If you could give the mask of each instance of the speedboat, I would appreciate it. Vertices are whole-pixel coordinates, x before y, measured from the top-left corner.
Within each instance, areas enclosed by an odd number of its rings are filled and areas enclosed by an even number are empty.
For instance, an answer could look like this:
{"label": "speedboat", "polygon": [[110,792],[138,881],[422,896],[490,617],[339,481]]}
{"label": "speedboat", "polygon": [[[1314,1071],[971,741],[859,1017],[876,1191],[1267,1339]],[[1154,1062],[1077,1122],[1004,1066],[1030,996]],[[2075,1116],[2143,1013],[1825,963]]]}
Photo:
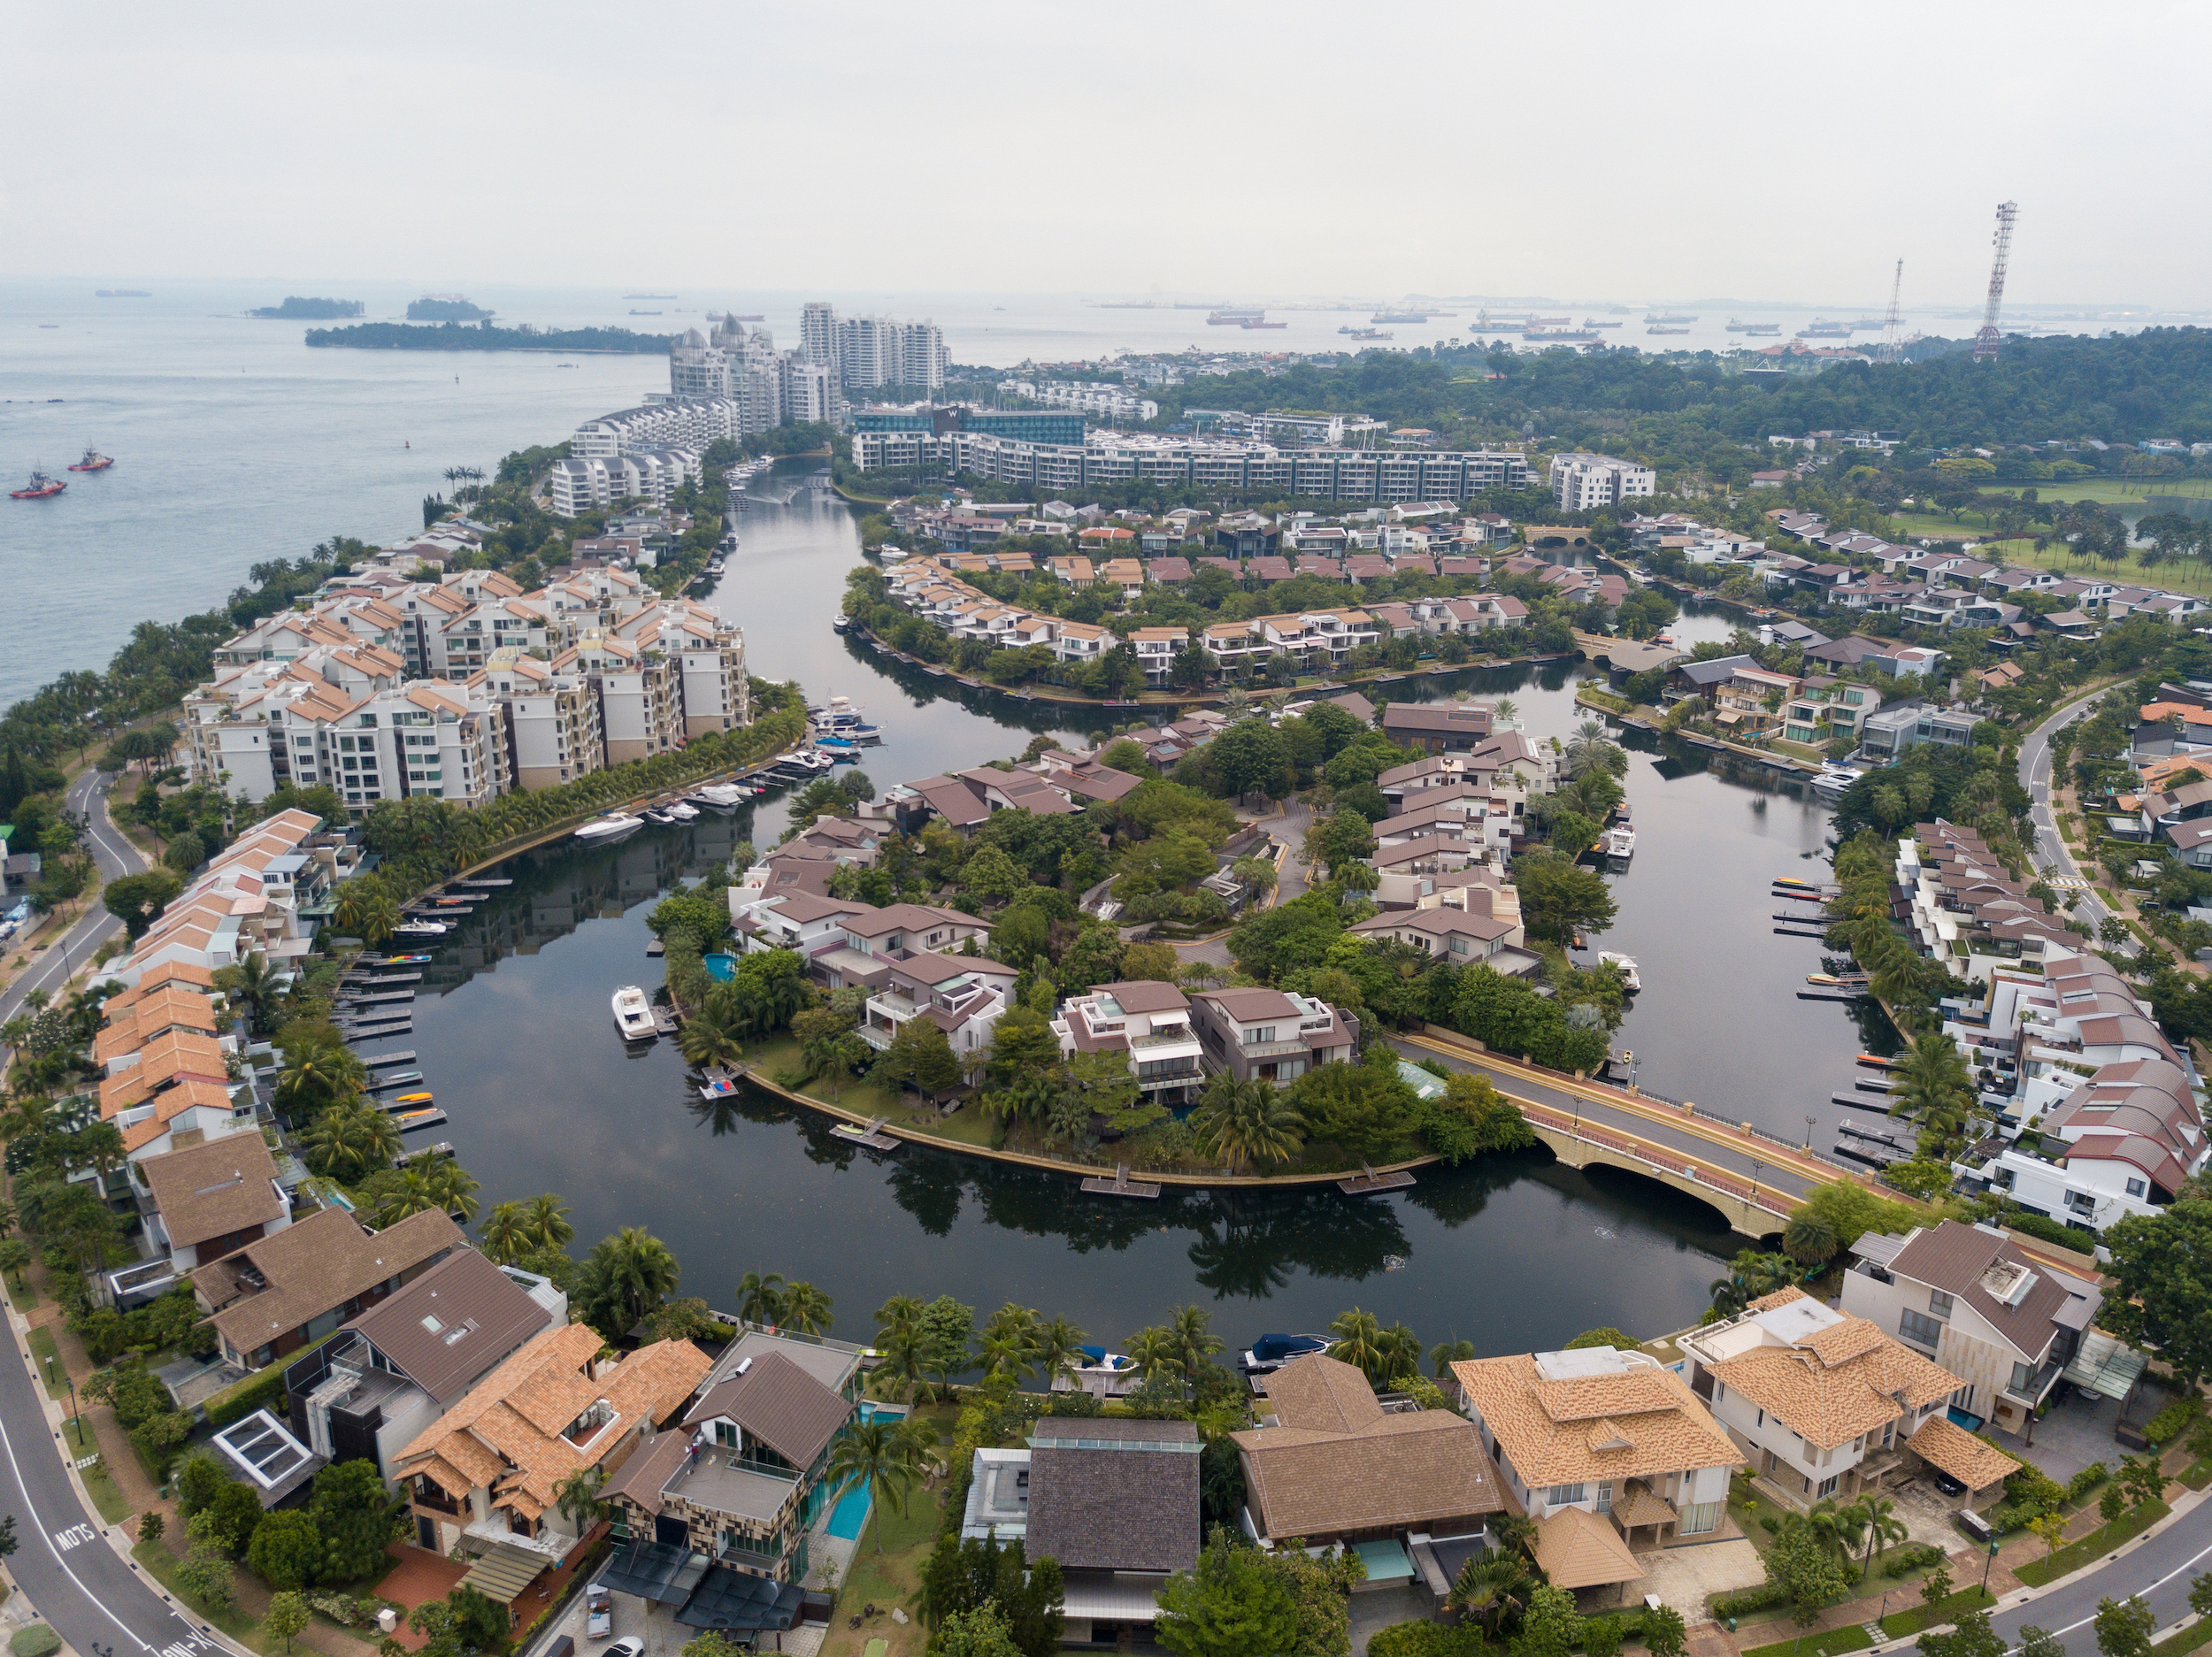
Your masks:
{"label": "speedboat", "polygon": [[843,728],[841,734],[864,743],[881,740],[882,733],[880,728],[873,725],[863,722]]}
{"label": "speedboat", "polygon": [[705,786],[695,791],[690,799],[699,804],[718,811],[731,811],[751,795],[749,791],[735,784],[722,783]]}
{"label": "speedboat", "polygon": [[1085,1392],[1100,1398],[1119,1397],[1135,1390],[1142,1383],[1140,1372],[1133,1360],[1124,1354],[1109,1353],[1103,1346],[1087,1346],[1079,1348],[1084,1362],[1053,1377],[1052,1389],[1060,1392]]}
{"label": "speedboat", "polygon": [[1821,987],[1839,987],[1841,981],[1836,975],[1822,972],[1807,974],[1806,979],[1807,985]]}
{"label": "speedboat", "polygon": [[653,824],[664,826],[672,824],[674,820],[663,811],[656,809],[648,809],[641,813],[643,819]]}
{"label": "speedboat", "polygon": [[579,827],[574,832],[574,838],[588,843],[607,842],[620,839],[634,832],[642,825],[642,819],[617,811],[595,819]]}
{"label": "speedboat", "polygon": [[405,922],[394,929],[395,935],[405,937],[442,937],[449,929],[445,924],[435,921],[417,919]]}
{"label": "speedboat", "polygon": [[419,1106],[434,1102],[434,1093],[427,1091],[419,1091],[399,1095],[391,1102],[396,1106]]}
{"label": "speedboat", "polygon": [[1243,1354],[1240,1366],[1248,1376],[1271,1373],[1299,1357],[1326,1351],[1332,1341],[1327,1336],[1310,1334],[1265,1333],[1257,1338],[1253,1347]]}
{"label": "speedboat", "polygon": [[857,746],[856,742],[841,735],[822,735],[816,739],[816,747],[836,754],[855,750]]}
{"label": "speedboat", "polygon": [[695,819],[699,814],[697,808],[683,801],[678,801],[665,805],[661,809],[664,816],[677,822],[687,822]]}
{"label": "speedboat", "polygon": [[1607,831],[1600,840],[1601,848],[1606,856],[1625,860],[1632,856],[1636,837],[1633,828],[1626,825],[1621,825]]}
{"label": "speedboat", "polygon": [[612,1009],[618,1027],[625,1039],[630,1041],[650,1039],[657,1032],[656,1022],[645,993],[636,986],[624,986],[614,992],[611,999]]}
{"label": "speedboat", "polygon": [[423,964],[430,962],[434,957],[428,953],[388,955],[366,963],[381,967],[390,967]]}
{"label": "speedboat", "polygon": [[1832,764],[1824,766],[1811,780],[1809,785],[1813,792],[1822,798],[1832,802],[1839,799],[1858,778],[1860,773],[1846,766]]}
{"label": "speedboat", "polygon": [[826,758],[833,764],[856,763],[858,756],[856,745],[847,743],[838,743],[822,750],[822,756]]}
{"label": "speedboat", "polygon": [[1636,962],[1633,957],[1619,952],[1601,951],[1597,958],[1601,965],[1609,965],[1615,968],[1621,977],[1624,989],[1630,993],[1638,992],[1641,986]]}

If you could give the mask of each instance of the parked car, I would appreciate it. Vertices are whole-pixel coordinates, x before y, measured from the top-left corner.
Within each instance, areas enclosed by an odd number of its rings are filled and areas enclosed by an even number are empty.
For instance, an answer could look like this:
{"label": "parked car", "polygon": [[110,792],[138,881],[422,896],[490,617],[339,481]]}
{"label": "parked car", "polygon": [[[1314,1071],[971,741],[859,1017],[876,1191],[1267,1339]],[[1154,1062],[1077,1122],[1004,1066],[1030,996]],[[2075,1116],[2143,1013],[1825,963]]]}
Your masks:
{"label": "parked car", "polygon": [[603,1584],[593,1584],[588,1586],[586,1592],[587,1630],[588,1638],[594,1639],[605,1638],[611,1635],[612,1628],[611,1594]]}
{"label": "parked car", "polygon": [[626,1637],[615,1642],[607,1648],[607,1657],[641,1657],[645,1648],[645,1642],[639,1637]]}

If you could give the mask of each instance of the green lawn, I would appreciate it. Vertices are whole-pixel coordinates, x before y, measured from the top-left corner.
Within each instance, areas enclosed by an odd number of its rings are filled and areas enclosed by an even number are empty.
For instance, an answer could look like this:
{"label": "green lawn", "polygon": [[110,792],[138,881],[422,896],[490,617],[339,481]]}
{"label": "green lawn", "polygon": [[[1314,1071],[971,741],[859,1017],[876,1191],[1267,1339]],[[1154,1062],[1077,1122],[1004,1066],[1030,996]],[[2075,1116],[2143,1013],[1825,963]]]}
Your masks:
{"label": "green lawn", "polygon": [[2152,1650],[2164,1657],[2178,1657],[2199,1647],[2212,1638],[2212,1617],[2200,1620],[2185,1630],[2154,1645]]}
{"label": "green lawn", "polygon": [[233,1605],[220,1609],[207,1608],[188,1595],[177,1581],[176,1572],[179,1561],[162,1541],[136,1543],[132,1555],[180,1601],[227,1635],[257,1651],[267,1650],[259,1634],[259,1625]]}
{"label": "green lawn", "polygon": [[1740,1657],[1837,1657],[1840,1653],[1867,1649],[1873,1642],[1863,1625],[1854,1624],[1835,1630],[1747,1649]]}
{"label": "green lawn", "polygon": [[[910,1496],[905,1515],[888,1513],[879,1500],[861,1537],[848,1576],[841,1583],[824,1649],[825,1657],[843,1657],[862,1653],[870,1640],[886,1640],[892,1657],[911,1657],[921,1651],[927,1637],[918,1619],[901,1626],[888,1618],[892,1606],[906,1607],[910,1620],[922,1566],[934,1546],[941,1515],[936,1495],[917,1490]],[[856,1631],[849,1627],[849,1619],[872,1602],[879,1613]]]}
{"label": "green lawn", "polygon": [[1895,1638],[1915,1633],[1927,1627],[1953,1621],[1962,1612],[1995,1605],[1995,1598],[1978,1584],[1946,1597],[1932,1607],[1923,1605],[1882,1617],[1880,1625],[1887,1637]]}
{"label": "green lawn", "polygon": [[117,1523],[129,1515],[131,1508],[103,1460],[79,1470],[85,1486],[104,1522],[110,1524]]}
{"label": "green lawn", "polygon": [[29,1331],[28,1342],[38,1370],[50,1397],[58,1400],[68,1398],[69,1390],[65,1371],[50,1327],[41,1326]]}
{"label": "green lawn", "polygon": [[39,1296],[27,1281],[10,1279],[6,1285],[8,1298],[17,1311],[27,1313],[39,1303]]}
{"label": "green lawn", "polygon": [[2020,1566],[2014,1574],[2026,1585],[2039,1586],[2078,1569],[2125,1543],[2170,1512],[2164,1501],[2155,1501],[2141,1505],[2113,1524],[2103,1526],[2043,1559]]}

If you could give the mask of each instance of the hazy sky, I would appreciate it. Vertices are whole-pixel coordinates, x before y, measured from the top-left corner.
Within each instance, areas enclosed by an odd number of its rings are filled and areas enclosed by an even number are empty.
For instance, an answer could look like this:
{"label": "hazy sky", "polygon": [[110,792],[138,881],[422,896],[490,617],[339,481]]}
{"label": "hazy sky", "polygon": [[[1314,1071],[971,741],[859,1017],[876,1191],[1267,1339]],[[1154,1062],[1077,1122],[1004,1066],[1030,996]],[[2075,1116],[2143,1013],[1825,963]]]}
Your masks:
{"label": "hazy sky", "polygon": [[110,4],[15,0],[7,35],[29,54],[0,109],[0,272],[19,275],[315,278],[957,291],[1533,294],[1636,301],[1738,296],[1879,303],[1902,256],[1909,308],[1978,301],[1997,201],[2021,203],[2009,301],[2211,306],[2212,225],[2198,190],[2206,127],[2190,81],[2212,45],[2212,4],[1581,5],[1085,4]]}

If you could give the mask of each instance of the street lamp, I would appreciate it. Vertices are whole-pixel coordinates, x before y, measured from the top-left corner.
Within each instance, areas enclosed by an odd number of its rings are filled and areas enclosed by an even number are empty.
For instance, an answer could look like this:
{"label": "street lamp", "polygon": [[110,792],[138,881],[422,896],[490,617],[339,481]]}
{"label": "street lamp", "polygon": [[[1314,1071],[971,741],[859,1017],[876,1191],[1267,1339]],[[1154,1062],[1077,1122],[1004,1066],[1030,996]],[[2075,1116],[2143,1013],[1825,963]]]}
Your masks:
{"label": "street lamp", "polygon": [[1807,1135],[1805,1144],[1805,1147],[1809,1150],[1812,1139],[1813,1132],[1816,1122],[1816,1116],[1809,1113],[1804,1118],[1807,1127]]}
{"label": "street lamp", "polygon": [[1998,1552],[1999,1544],[1996,1538],[1993,1538],[1988,1544],[1985,1565],[1985,1571],[1982,1585],[1983,1591],[1986,1595],[1986,1585],[1991,1566]]}

